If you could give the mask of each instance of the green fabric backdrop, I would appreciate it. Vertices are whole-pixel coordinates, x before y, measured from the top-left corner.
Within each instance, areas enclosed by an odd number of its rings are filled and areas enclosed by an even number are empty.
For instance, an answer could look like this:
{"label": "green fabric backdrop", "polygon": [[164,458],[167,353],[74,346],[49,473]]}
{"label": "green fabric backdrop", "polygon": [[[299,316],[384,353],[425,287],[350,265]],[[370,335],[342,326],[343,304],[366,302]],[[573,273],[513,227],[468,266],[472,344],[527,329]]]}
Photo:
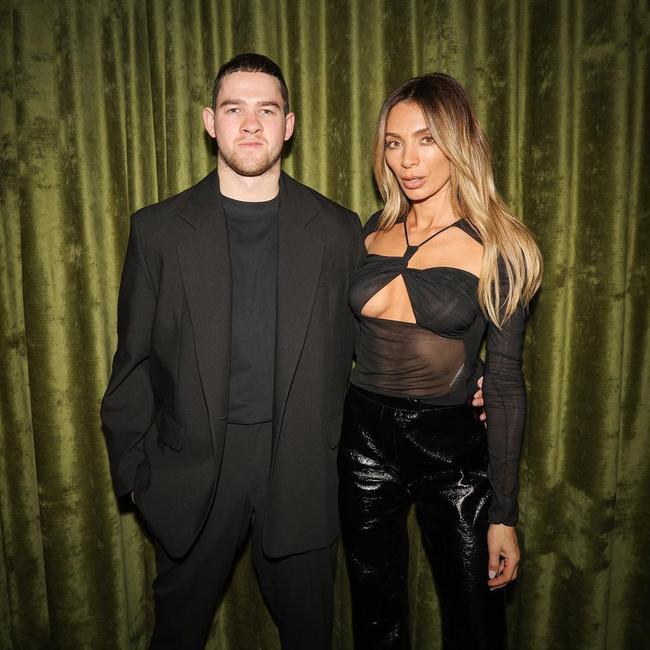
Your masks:
{"label": "green fabric backdrop", "polygon": [[[520,577],[508,596],[512,649],[631,649],[649,647],[650,631],[650,350],[648,316],[650,48],[650,8],[646,1],[387,0],[185,0],[1,0],[0,5],[0,317],[2,322],[0,380],[0,648],[145,649],[152,622],[152,548],[131,511],[120,512],[112,492],[98,411],[115,343],[116,297],[130,211],[176,192],[200,179],[215,162],[199,116],[217,66],[238,51],[260,50],[278,61],[286,73],[299,123],[284,165],[288,172],[366,217],[380,204],[371,181],[370,147],[375,118],[385,94],[401,80],[426,71],[448,71],[467,86],[493,145],[497,183],[516,211],[537,235],[546,260],[546,278],[527,331],[526,368],[531,400],[521,479],[520,539],[525,552]],[[259,595],[246,549],[216,618],[209,649],[278,649],[277,635]],[[412,520],[411,585],[414,649],[438,648],[438,613],[430,572]],[[337,582],[335,649],[351,648],[349,600],[343,564]]]}

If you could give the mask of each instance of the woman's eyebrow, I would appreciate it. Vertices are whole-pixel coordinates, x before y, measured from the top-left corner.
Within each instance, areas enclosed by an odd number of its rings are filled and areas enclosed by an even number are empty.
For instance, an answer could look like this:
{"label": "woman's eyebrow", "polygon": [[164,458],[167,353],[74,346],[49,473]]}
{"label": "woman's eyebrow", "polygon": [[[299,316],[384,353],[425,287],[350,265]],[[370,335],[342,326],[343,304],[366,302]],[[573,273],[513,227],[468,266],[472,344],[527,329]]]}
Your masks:
{"label": "woman's eyebrow", "polygon": [[[428,127],[424,127],[424,128],[418,130],[413,133],[414,136],[421,135],[426,133],[430,133],[430,129]],[[398,134],[393,132],[386,131],[385,136],[389,136],[398,138],[402,137]]]}

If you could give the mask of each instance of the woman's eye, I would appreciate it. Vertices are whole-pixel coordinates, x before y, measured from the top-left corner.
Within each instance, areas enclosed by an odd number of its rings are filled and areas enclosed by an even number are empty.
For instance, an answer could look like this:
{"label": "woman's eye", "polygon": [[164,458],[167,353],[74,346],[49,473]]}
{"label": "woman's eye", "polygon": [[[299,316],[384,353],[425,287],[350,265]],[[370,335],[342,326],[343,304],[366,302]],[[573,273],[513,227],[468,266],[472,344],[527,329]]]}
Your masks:
{"label": "woman's eye", "polygon": [[435,144],[435,141],[432,136],[428,135],[422,138],[422,143],[425,144]]}
{"label": "woman's eye", "polygon": [[385,143],[385,148],[388,149],[394,149],[398,147],[399,146],[399,142],[394,140],[387,140]]}

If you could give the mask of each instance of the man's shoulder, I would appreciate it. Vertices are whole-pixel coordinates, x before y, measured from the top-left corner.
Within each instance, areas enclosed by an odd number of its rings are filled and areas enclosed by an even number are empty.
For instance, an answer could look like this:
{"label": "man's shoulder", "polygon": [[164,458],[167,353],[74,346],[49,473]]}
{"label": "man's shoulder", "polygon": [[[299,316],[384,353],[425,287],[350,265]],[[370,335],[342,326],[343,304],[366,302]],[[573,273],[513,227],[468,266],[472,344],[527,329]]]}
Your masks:
{"label": "man's shoulder", "polygon": [[137,222],[139,227],[144,228],[151,226],[158,228],[163,226],[167,223],[171,224],[176,223],[176,217],[180,216],[190,200],[194,202],[204,200],[205,196],[215,192],[216,183],[213,177],[215,172],[211,172],[197,183],[173,195],[139,209],[133,215],[133,219]]}
{"label": "man's shoulder", "polygon": [[175,217],[182,213],[183,209],[192,193],[196,189],[199,184],[196,184],[164,199],[140,208],[133,214],[133,218],[143,225],[153,221],[158,223]]}
{"label": "man's shoulder", "polygon": [[345,217],[347,220],[352,219],[358,222],[358,215],[353,211],[322,194],[313,188],[304,184],[283,172],[283,178],[288,185],[295,194],[302,197],[305,201],[313,203],[320,213],[333,215],[336,218]]}

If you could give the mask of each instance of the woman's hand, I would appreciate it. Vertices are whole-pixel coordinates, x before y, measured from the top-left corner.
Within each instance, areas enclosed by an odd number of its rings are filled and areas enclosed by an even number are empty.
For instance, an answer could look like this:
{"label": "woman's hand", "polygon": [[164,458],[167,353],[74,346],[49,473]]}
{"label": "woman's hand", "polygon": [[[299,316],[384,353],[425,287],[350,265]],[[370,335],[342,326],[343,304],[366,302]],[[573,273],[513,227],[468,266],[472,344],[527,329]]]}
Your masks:
{"label": "woman's hand", "polygon": [[[472,406],[477,407],[483,407],[484,403],[482,387],[483,383],[483,375],[477,381],[477,385],[478,389],[473,396],[472,402]],[[484,409],[482,409],[479,416],[480,419],[485,425],[487,427],[486,421],[487,417]]]}
{"label": "woman's hand", "polygon": [[487,584],[493,589],[501,588],[516,578],[520,554],[515,528],[502,524],[490,524],[487,537],[489,558],[488,569],[489,580]]}

